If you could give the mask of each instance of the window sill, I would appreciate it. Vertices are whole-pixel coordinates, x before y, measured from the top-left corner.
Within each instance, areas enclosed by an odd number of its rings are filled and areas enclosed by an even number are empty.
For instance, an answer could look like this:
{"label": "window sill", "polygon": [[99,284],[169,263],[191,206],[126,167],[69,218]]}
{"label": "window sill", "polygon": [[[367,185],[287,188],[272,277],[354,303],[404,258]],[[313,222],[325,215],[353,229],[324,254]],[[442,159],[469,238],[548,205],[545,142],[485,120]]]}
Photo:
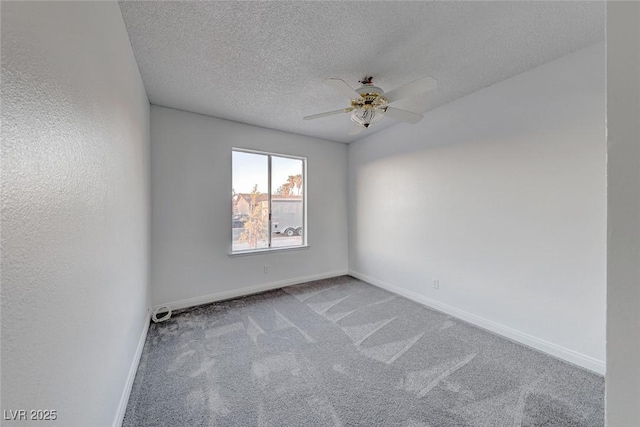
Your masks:
{"label": "window sill", "polygon": [[311,247],[308,245],[303,245],[299,246],[292,246],[286,247],[270,248],[251,250],[235,252],[228,253],[229,257],[237,257],[254,255],[270,253],[279,252],[285,252],[303,250],[309,249]]}

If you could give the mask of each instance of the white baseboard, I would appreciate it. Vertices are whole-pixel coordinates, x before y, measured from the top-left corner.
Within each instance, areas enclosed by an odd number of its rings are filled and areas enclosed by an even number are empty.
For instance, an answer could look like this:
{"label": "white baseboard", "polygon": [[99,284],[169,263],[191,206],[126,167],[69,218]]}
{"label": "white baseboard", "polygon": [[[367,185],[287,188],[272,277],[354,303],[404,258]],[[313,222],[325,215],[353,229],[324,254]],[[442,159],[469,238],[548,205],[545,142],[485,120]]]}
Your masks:
{"label": "white baseboard", "polygon": [[582,367],[599,374],[604,375],[606,370],[605,362],[566,348],[484,318],[413,292],[355,271],[350,270],[349,274],[364,281],[419,303],[428,307],[450,315],[528,346],[553,356]]}
{"label": "white baseboard", "polygon": [[150,323],[150,317],[151,309],[147,310],[146,320],[142,330],[134,356],[125,384],[114,421],[113,422],[112,427],[121,427],[125,414],[128,402],[143,350],[147,335]]}
{"label": "white baseboard", "polygon": [[347,270],[329,272],[284,280],[262,284],[249,287],[220,292],[203,296],[155,305],[152,309],[156,309],[162,307],[168,307],[172,310],[176,310],[210,303],[223,300],[231,299],[280,288],[287,286],[323,279],[345,275],[349,274]]}

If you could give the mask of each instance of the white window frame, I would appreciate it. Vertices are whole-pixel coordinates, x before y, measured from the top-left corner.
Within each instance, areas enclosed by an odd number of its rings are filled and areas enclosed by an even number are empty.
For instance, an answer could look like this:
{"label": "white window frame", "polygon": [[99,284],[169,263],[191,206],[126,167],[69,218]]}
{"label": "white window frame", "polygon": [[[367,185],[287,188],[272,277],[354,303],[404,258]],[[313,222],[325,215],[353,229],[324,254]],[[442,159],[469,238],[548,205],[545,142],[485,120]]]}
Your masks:
{"label": "white window frame", "polygon": [[[229,252],[229,256],[240,256],[274,252],[294,251],[309,248],[308,241],[307,212],[307,158],[299,156],[262,151],[236,147],[232,147],[232,159],[234,152],[240,152],[267,156],[268,162],[268,180],[267,184],[268,188],[267,196],[268,204],[268,248],[261,248],[241,250],[233,250],[233,230],[231,230],[231,243]],[[272,156],[293,159],[302,161],[303,199],[303,211],[302,226],[303,232],[301,245],[276,247],[272,247],[272,199]],[[231,216],[233,211],[232,207],[229,210]],[[233,222],[231,217],[228,223]]]}

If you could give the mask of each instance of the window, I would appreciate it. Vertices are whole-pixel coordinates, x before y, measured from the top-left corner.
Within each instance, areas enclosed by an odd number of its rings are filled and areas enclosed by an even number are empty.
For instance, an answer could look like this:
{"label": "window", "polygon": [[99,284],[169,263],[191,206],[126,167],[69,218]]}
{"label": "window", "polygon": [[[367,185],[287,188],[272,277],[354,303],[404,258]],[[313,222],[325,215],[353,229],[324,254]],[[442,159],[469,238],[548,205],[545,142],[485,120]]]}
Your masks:
{"label": "window", "polygon": [[306,242],[306,220],[305,213],[306,199],[305,183],[306,159],[297,157],[235,149],[232,152],[232,253],[304,246]]}

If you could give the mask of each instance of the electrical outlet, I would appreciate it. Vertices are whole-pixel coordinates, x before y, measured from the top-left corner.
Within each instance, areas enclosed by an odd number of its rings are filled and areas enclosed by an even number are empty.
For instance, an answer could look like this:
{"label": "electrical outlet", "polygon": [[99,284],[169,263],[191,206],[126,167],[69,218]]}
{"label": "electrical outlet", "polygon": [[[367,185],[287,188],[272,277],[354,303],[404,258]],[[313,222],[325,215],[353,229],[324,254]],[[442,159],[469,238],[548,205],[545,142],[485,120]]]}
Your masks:
{"label": "electrical outlet", "polygon": [[264,274],[268,274],[269,272],[269,267],[268,265],[264,265],[263,272],[264,270]]}
{"label": "electrical outlet", "polygon": [[439,279],[434,279],[432,285],[433,289],[434,289],[438,290],[439,288]]}

